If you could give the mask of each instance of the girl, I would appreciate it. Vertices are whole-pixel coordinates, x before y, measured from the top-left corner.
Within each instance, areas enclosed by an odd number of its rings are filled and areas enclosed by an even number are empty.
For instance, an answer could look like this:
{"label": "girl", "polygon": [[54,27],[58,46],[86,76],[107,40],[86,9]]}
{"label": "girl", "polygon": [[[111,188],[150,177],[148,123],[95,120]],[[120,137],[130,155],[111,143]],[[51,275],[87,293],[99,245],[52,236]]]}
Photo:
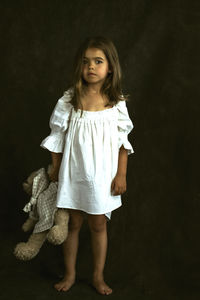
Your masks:
{"label": "girl", "polygon": [[107,244],[107,222],[111,217],[111,212],[121,206],[121,196],[126,190],[127,155],[133,153],[132,147],[127,138],[128,133],[132,130],[133,125],[129,117],[125,102],[126,98],[122,95],[121,86],[121,71],[117,52],[112,42],[104,37],[88,38],[80,47],[76,57],[73,82],[71,86],[58,101],[50,119],[51,134],[42,142],[41,146],[51,151],[53,170],[50,179],[58,182],[57,207],[61,209],[69,209],[70,218],[68,239],[63,243],[65,270],[65,277],[54,287],[59,291],[68,291],[74,283],[76,273],[75,268],[78,245],[79,232],[84,218],[86,212],[91,235],[93,258],[93,285],[100,294],[112,294],[112,289],[105,283],[103,273],[106,258]]}

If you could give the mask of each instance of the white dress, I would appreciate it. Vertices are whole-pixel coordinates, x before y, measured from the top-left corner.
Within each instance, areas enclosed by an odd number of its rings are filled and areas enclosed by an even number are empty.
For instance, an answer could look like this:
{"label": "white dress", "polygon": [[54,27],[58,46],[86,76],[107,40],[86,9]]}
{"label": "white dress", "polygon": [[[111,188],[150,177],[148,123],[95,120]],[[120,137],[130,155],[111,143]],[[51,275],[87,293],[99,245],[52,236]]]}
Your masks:
{"label": "white dress", "polygon": [[89,214],[99,215],[100,214],[105,214],[109,220],[111,217],[111,212],[121,206],[121,195],[114,196],[111,192],[111,183],[117,172],[119,149],[122,145],[127,149],[129,154],[134,152],[132,147],[127,138],[128,133],[132,130],[133,126],[132,122],[129,117],[125,101],[121,101],[111,108],[100,111],[84,111],[81,117],[81,110],[75,111],[70,101],[72,90],[68,90],[58,101],[52,114],[50,120],[51,134],[41,142],[41,146],[49,151],[59,153],[63,153],[59,174],[57,200],[57,207],[62,208],[78,209]]}

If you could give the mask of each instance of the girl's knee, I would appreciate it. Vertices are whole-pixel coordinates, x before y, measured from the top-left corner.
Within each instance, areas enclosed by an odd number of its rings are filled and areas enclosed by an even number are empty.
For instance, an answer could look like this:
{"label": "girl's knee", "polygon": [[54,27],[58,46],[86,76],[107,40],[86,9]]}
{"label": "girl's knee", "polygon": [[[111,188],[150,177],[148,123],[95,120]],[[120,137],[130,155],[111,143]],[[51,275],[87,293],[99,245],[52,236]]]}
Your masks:
{"label": "girl's knee", "polygon": [[105,226],[107,225],[106,218],[104,215],[99,215],[93,216],[95,215],[92,215],[88,216],[88,224],[91,232],[100,233],[106,230],[107,227]]}
{"label": "girl's knee", "polygon": [[70,216],[69,221],[69,230],[72,231],[80,231],[83,221],[83,217],[82,213],[78,211],[70,210],[69,212]]}

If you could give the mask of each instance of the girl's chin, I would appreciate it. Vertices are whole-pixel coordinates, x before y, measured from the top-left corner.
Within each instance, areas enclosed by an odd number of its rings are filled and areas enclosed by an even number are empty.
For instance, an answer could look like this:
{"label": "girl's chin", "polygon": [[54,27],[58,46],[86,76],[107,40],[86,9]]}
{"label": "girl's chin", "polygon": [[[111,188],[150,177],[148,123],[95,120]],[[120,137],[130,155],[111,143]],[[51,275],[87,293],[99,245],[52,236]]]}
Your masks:
{"label": "girl's chin", "polygon": [[88,79],[86,80],[87,84],[97,84],[101,82],[98,80],[94,80]]}
{"label": "girl's chin", "polygon": [[97,81],[98,79],[96,76],[92,75],[91,76],[87,76],[86,79],[88,81]]}

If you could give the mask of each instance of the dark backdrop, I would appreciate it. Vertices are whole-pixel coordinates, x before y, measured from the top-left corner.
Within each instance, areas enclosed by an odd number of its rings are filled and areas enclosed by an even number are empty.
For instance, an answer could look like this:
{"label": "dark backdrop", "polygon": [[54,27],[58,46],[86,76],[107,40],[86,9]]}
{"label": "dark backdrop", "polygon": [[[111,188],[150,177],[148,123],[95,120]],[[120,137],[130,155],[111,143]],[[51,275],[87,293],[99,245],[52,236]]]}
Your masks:
{"label": "dark backdrop", "polygon": [[[21,210],[28,199],[22,189],[22,183],[29,173],[43,166],[47,166],[50,161],[50,154],[41,148],[40,143],[49,133],[48,121],[53,107],[68,85],[72,68],[72,61],[77,48],[82,40],[91,35],[105,35],[112,39],[118,50],[123,72],[123,90],[130,94],[130,101],[127,105],[135,127],[129,138],[135,149],[135,154],[129,157],[128,172],[128,190],[123,197],[123,206],[114,212],[111,221],[108,225],[109,239],[108,259],[105,272],[115,291],[114,297],[132,299],[137,293],[137,299],[147,299],[159,291],[165,291],[160,299],[171,293],[175,298],[179,292],[195,299],[199,291],[200,267],[199,219],[200,197],[199,177],[200,161],[199,155],[200,149],[199,135],[200,121],[198,62],[198,44],[200,8],[200,1],[152,1],[148,0],[116,1],[112,0],[102,1],[26,1],[1,1],[1,55],[3,66],[1,74],[1,120],[1,226],[3,239],[1,250],[5,258],[1,265],[1,278],[5,284],[2,300],[9,298],[15,292],[6,285],[7,278],[18,293],[20,299],[25,297],[29,286],[32,291],[32,295],[38,299],[55,298],[56,292],[48,290],[54,280],[56,266],[62,263],[61,248],[46,244],[35,259],[29,263],[17,262],[12,253],[13,247],[20,239],[24,240],[28,237],[21,232],[20,226],[27,217]],[[84,279],[91,270],[90,265],[91,256],[87,226],[83,226],[80,241],[80,249],[78,261],[79,277]],[[96,293],[85,290],[81,283],[69,293],[74,297],[83,295],[87,298],[94,298]],[[55,268],[50,264],[55,261]]]}

